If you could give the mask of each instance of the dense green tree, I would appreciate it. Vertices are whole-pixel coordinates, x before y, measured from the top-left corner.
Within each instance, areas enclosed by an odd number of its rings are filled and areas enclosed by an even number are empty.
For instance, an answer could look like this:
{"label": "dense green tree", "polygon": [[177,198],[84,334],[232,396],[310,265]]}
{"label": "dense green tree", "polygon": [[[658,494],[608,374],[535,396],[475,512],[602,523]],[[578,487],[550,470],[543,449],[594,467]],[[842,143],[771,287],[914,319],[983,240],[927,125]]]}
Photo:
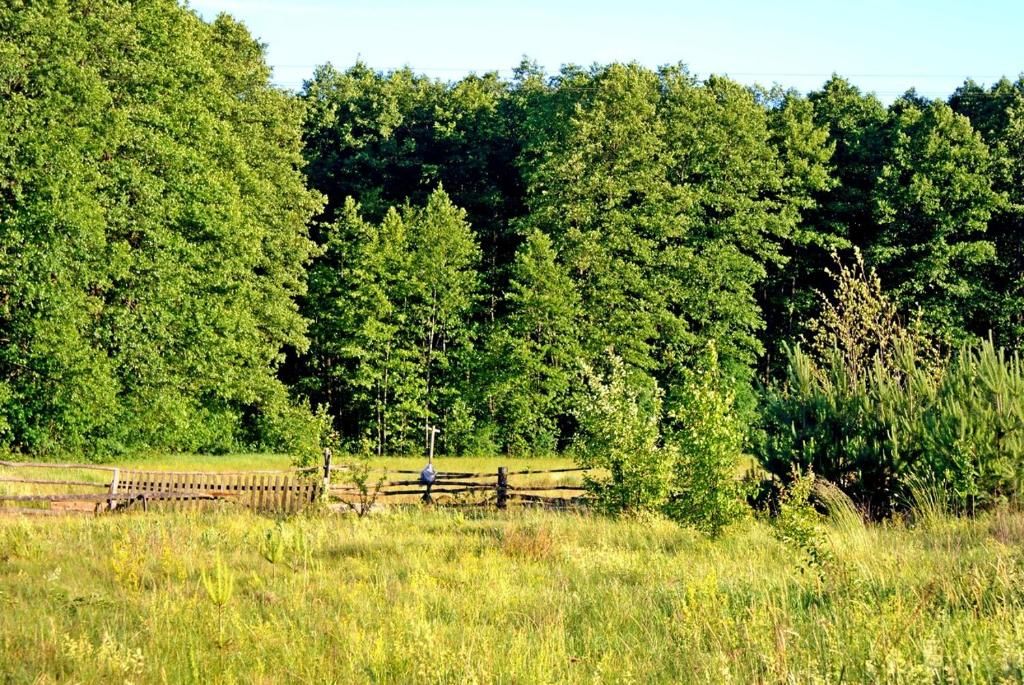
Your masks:
{"label": "dense green tree", "polygon": [[834,76],[819,90],[807,96],[813,106],[815,124],[826,127],[834,152],[831,159],[836,182],[815,195],[816,208],[805,215],[805,227],[821,236],[818,240],[824,246],[819,256],[823,265],[829,263],[829,254],[832,250],[868,244],[873,240],[876,230],[873,202],[873,192],[883,162],[884,146],[883,132],[888,120],[888,114],[880,101],[873,94],[865,94],[842,77]]}
{"label": "dense green tree", "polygon": [[630,369],[613,353],[599,360],[603,371],[588,365],[584,374],[586,385],[584,396],[577,410],[580,433],[575,449],[575,457],[578,464],[593,471],[585,476],[585,482],[599,508],[610,514],[639,513],[657,511],[666,503],[669,493],[669,484],[676,455],[675,447],[664,445],[661,433],[661,422],[663,393],[651,377],[639,369]]}
{"label": "dense green tree", "polygon": [[935,498],[931,504],[966,511],[1018,498],[1024,461],[1021,359],[997,348],[990,342],[965,344],[954,355],[943,354],[923,335],[921,326],[901,323],[896,306],[886,298],[877,275],[858,265],[838,268],[834,300],[824,300],[821,315],[815,319],[807,349],[791,349],[787,378],[766,391],[762,415],[766,431],[757,452],[765,468],[785,482],[809,470],[845,490],[869,515],[881,516],[910,507],[918,497]]}
{"label": "dense green tree", "polygon": [[554,452],[564,441],[565,424],[571,419],[573,385],[580,372],[581,350],[576,328],[581,315],[579,297],[571,280],[558,260],[550,237],[535,231],[526,238],[514,262],[509,289],[505,296],[507,313],[494,327],[487,340],[486,358],[489,371],[493,376],[486,390],[486,402],[490,421],[496,426],[501,448],[512,453]]}
{"label": "dense green tree", "polygon": [[370,439],[378,453],[406,453],[421,448],[425,427],[439,424],[448,443],[463,436],[448,436],[448,418],[470,380],[463,378],[471,365],[473,330],[471,316],[477,301],[479,251],[463,210],[456,208],[440,188],[429,196],[425,206],[389,210],[380,223],[364,221],[354,200],[347,200],[336,222],[324,228],[325,252],[312,266],[307,310],[313,313],[310,334],[313,343],[304,384],[314,397],[326,401],[348,437]]}
{"label": "dense green tree", "polygon": [[1018,349],[1024,339],[1024,242],[1019,238],[1024,232],[1024,78],[1013,82],[1003,79],[987,90],[969,80],[950,97],[951,108],[971,119],[972,126],[982,135],[990,150],[991,158],[990,174],[994,189],[1006,195],[1006,200],[994,211],[988,224],[987,237],[995,246],[996,260],[985,273],[983,278],[988,287],[987,321],[997,342]]}
{"label": "dense green tree", "polygon": [[787,211],[796,213],[793,230],[782,240],[781,251],[783,259],[769,264],[767,277],[762,280],[759,297],[765,317],[763,370],[771,371],[781,357],[781,346],[800,335],[816,304],[816,289],[822,285],[823,253],[850,246],[845,237],[825,230],[815,224],[821,198],[839,184],[831,161],[836,145],[830,140],[828,126],[815,122],[815,109],[811,101],[789,91],[779,96],[776,102],[768,101],[772,139],[784,167],[783,192]]}
{"label": "dense green tree", "polygon": [[884,160],[873,194],[878,233],[867,245],[865,254],[904,311],[921,309],[923,319],[940,338],[956,343],[986,330],[985,307],[989,294],[982,275],[995,262],[995,248],[985,235],[990,217],[1004,199],[993,188],[989,150],[968,120],[938,101],[922,108],[914,101],[901,100],[893,105]]}
{"label": "dense green tree", "polygon": [[[680,312],[693,331],[694,341],[670,359],[676,369],[701,357],[710,340],[716,343],[723,376],[737,381],[738,401],[748,410],[751,404],[748,382],[755,359],[766,351],[763,343],[764,319],[754,294],[756,286],[767,278],[767,270],[785,261],[780,247],[793,241],[803,212],[811,206],[806,194],[827,182],[820,164],[830,155],[824,136],[792,102],[773,118],[748,89],[727,79],[712,77],[702,84],[677,70],[665,71],[667,97],[665,113],[674,160],[670,176],[684,197],[682,218],[688,247],[695,259],[681,269],[688,292]],[[671,389],[681,379],[673,378],[665,384]]]}
{"label": "dense green tree", "polygon": [[659,301],[664,294],[655,279],[656,262],[661,256],[651,243],[674,229],[672,188],[666,177],[664,127],[655,114],[660,94],[657,75],[636,65],[616,65],[588,76],[586,84],[564,85],[578,101],[569,127],[542,141],[544,161],[529,175],[530,201],[529,224],[552,236],[579,288],[587,318],[581,322],[582,335],[592,356],[612,346],[628,364],[651,370],[657,368],[658,316],[667,313]]}
{"label": "dense green tree", "polygon": [[[656,452],[672,437],[666,414],[688,403],[719,413],[751,416],[753,368],[778,377],[787,344],[808,334],[819,291],[830,292],[829,255],[860,249],[903,315],[915,315],[928,332],[952,344],[992,330],[996,343],[1019,347],[1024,331],[1024,81],[963,85],[945,105],[909,91],[889,108],[836,75],[811,95],[746,87],[722,77],[697,78],[678,65],[652,70],[633,64],[565,68],[551,77],[525,59],[507,81],[492,73],[445,83],[403,69],[383,74],[359,63],[344,71],[322,66],[295,96],[271,87],[262,47],[229,16],[207,23],[171,0],[100,0],[91,3],[19,2],[0,11],[0,444],[24,451],[105,451],[142,446],[181,449],[229,449],[245,445],[308,449],[319,430],[308,409],[290,399],[282,377],[329,410],[347,438],[370,441],[379,452],[418,450],[428,427],[437,424],[448,452],[495,448],[517,453],[557,450],[573,439],[585,410],[577,373],[588,367],[599,386],[623,382],[622,401],[658,409],[656,437],[638,426],[635,438]],[[710,343],[717,349],[714,394],[702,395],[699,361]]]}
{"label": "dense green tree", "polygon": [[421,204],[438,182],[425,158],[433,135],[434,113],[445,87],[439,82],[415,74],[408,68],[382,75],[360,62],[342,73],[328,64],[318,68],[304,87],[302,96],[308,106],[304,135],[305,153],[309,161],[308,172],[311,184],[329,197],[323,217],[331,221],[344,206],[347,197],[355,198],[369,221],[380,221],[390,208],[406,201]]}
{"label": "dense green tree", "polygon": [[467,211],[468,220],[480,238],[484,281],[490,294],[484,313],[493,319],[507,278],[507,267],[519,241],[509,228],[510,219],[522,212],[522,184],[513,164],[520,146],[511,129],[518,117],[508,95],[509,85],[494,74],[472,75],[450,85],[418,75],[407,69],[382,74],[360,62],[342,73],[329,65],[318,68],[303,90],[302,99],[310,106],[304,133],[311,185],[330,198],[323,216],[330,222],[350,195],[358,201],[366,218],[379,222],[390,207],[408,202],[421,206],[437,186],[442,184],[455,203]]}
{"label": "dense green tree", "polygon": [[883,145],[882,132],[888,117],[885,109],[875,96],[863,93],[846,80],[834,75],[817,91],[810,93],[806,100],[789,93],[766,95],[773,138],[786,171],[785,185],[790,207],[799,211],[799,219],[793,231],[782,240],[782,261],[770,266],[768,277],[762,281],[760,298],[766,317],[765,342],[766,353],[761,366],[766,375],[778,375],[786,356],[783,350],[787,343],[800,337],[816,310],[819,291],[831,287],[825,270],[831,261],[830,254],[871,242],[877,230],[870,200],[882,165]]}
{"label": "dense green tree", "polygon": [[551,235],[581,295],[584,315],[579,323],[586,354],[594,358],[610,347],[629,365],[653,373],[661,385],[672,387],[678,374],[710,340],[718,340],[724,373],[745,388],[761,346],[758,335],[764,323],[754,296],[755,285],[765,276],[766,264],[779,259],[778,242],[794,230],[799,214],[794,188],[771,137],[768,114],[750,90],[721,77],[700,82],[681,68],[668,68],[656,73],[635,65],[611,65],[588,72],[567,68],[553,84],[555,92],[543,93],[534,79],[531,92],[540,105],[524,148],[530,213],[523,223]]}
{"label": "dense green tree", "polygon": [[302,420],[302,408],[291,407],[275,372],[284,346],[303,348],[305,324],[294,303],[305,287],[304,265],[315,251],[304,224],[319,208],[319,198],[307,191],[300,170],[300,104],[271,85],[262,50],[241,25],[224,16],[209,24],[170,0],[135,3],[107,0],[90,4],[20,3],[0,9],[0,216],[0,381],[5,443],[20,451],[108,450],[131,446],[183,449],[224,449],[267,441],[281,448],[291,447],[285,426]]}

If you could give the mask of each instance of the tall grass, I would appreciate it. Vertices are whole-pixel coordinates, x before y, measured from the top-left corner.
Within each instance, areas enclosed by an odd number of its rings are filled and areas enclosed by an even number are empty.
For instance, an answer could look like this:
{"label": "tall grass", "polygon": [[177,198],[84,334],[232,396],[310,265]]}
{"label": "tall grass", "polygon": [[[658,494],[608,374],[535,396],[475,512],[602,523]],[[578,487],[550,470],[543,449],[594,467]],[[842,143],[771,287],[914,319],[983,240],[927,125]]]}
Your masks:
{"label": "tall grass", "polygon": [[[823,580],[802,571],[796,554],[769,534],[765,524],[753,520],[734,526],[715,542],[662,520],[613,520],[595,516],[540,512],[468,513],[414,509],[361,518],[320,515],[276,521],[244,513],[160,514],[36,520],[0,517],[0,672],[9,683],[86,682],[186,683],[377,682],[381,683],[980,682],[1024,680],[1024,567],[1018,538],[1024,519],[1012,512],[928,528],[864,525],[849,510],[825,525],[831,560]],[[954,555],[947,544],[951,535],[960,545]]]}

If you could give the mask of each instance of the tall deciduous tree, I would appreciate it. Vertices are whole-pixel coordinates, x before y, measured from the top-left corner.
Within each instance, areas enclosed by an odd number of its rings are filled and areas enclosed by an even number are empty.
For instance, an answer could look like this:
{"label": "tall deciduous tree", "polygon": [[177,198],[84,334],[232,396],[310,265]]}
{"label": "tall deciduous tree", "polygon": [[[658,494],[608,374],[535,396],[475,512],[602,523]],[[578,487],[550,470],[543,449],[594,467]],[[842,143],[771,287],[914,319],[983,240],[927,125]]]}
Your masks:
{"label": "tall deciduous tree", "polygon": [[564,443],[566,426],[571,418],[574,379],[579,379],[581,355],[577,326],[581,316],[580,301],[574,284],[559,262],[551,238],[536,230],[525,239],[513,265],[510,285],[505,297],[508,313],[495,327],[488,339],[487,366],[492,376],[485,398],[490,419],[497,428],[502,449],[514,453],[554,452]]}
{"label": "tall deciduous tree", "polygon": [[763,336],[765,352],[761,367],[771,373],[784,357],[782,348],[786,342],[799,336],[814,310],[817,289],[822,287],[823,255],[829,251],[848,247],[849,243],[842,230],[839,234],[832,232],[835,227],[817,225],[814,217],[818,216],[820,198],[838,185],[831,159],[837,145],[830,139],[828,126],[815,121],[814,105],[807,99],[791,92],[767,100],[772,140],[784,169],[783,192],[785,210],[793,214],[793,230],[782,240],[781,249],[783,259],[769,264],[767,277],[761,281],[759,300],[764,310],[766,325]]}
{"label": "tall deciduous tree", "polygon": [[0,9],[0,179],[0,384],[7,399],[0,407],[7,429],[2,441],[22,451],[106,450],[137,446],[183,449],[223,449],[262,442],[290,448],[287,425],[303,421],[301,408],[290,407],[284,387],[274,377],[283,346],[303,348],[305,326],[294,301],[305,289],[304,266],[316,249],[307,237],[305,223],[319,208],[319,197],[306,190],[300,169],[300,104],[271,85],[261,46],[237,23],[224,16],[209,25],[171,0],[136,3],[107,0],[97,3],[22,3]]}
{"label": "tall deciduous tree", "polygon": [[991,159],[990,173],[994,189],[1006,195],[1006,201],[994,211],[988,225],[987,238],[995,245],[996,261],[985,273],[984,280],[989,284],[988,323],[997,342],[1018,349],[1024,341],[1024,243],[1020,238],[1024,231],[1024,78],[1013,82],[1003,79],[987,90],[969,80],[950,97],[951,107],[971,120],[973,126],[983,137],[990,149]]}
{"label": "tall deciduous tree", "polygon": [[479,294],[479,251],[463,210],[455,207],[440,188],[429,196],[425,206],[389,210],[380,223],[364,221],[354,200],[348,199],[335,223],[325,229],[325,254],[312,266],[308,310],[312,313],[310,371],[304,382],[315,398],[326,400],[348,436],[370,439],[378,453],[409,452],[423,445],[424,426],[440,424],[449,442],[459,436],[448,436],[447,416],[470,381],[463,377],[471,365],[470,354],[474,336],[471,316]]}
{"label": "tall deciduous tree", "polygon": [[984,236],[993,213],[1004,200],[993,188],[989,150],[979,134],[973,130],[968,119],[953,112],[948,105],[935,101],[923,109],[910,100],[894,103],[884,162],[872,196],[879,233],[866,249],[868,260],[878,268],[882,280],[905,311],[921,308],[923,320],[939,335],[949,341],[962,341],[984,325],[984,311],[988,292],[982,276],[995,259],[994,245]]}
{"label": "tall deciduous tree", "polygon": [[519,115],[508,97],[509,85],[493,73],[467,77],[451,85],[417,75],[407,68],[388,73],[377,72],[360,62],[342,73],[329,65],[318,68],[303,90],[302,99],[310,106],[304,133],[311,185],[330,198],[323,217],[332,221],[349,195],[358,201],[366,218],[379,222],[390,207],[404,204],[423,205],[435,187],[442,184],[455,203],[465,211],[480,240],[482,253],[482,276],[490,295],[481,313],[493,319],[507,279],[507,269],[519,239],[509,228],[510,219],[522,212],[522,183],[513,163],[520,147],[512,129]]}
{"label": "tall deciduous tree", "polygon": [[768,114],[749,90],[722,77],[700,82],[681,68],[668,68],[656,73],[638,66],[617,64],[587,72],[567,68],[554,83],[554,92],[545,95],[535,84],[529,92],[540,103],[524,150],[530,213],[523,223],[551,235],[582,297],[581,330],[587,356],[594,359],[610,347],[629,365],[653,373],[661,386],[672,387],[680,368],[687,366],[708,340],[717,339],[725,374],[745,388],[754,360],[762,350],[759,334],[763,322],[753,288],[765,275],[765,265],[779,259],[778,242],[793,231],[799,215],[769,128]]}

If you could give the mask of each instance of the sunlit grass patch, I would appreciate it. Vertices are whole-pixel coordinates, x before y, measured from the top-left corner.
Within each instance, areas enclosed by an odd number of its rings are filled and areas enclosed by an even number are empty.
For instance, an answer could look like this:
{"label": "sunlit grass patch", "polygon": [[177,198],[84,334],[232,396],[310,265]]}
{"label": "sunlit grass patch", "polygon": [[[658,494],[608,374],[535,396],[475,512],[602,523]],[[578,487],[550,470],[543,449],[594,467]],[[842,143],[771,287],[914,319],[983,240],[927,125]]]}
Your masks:
{"label": "sunlit grass patch", "polygon": [[615,520],[585,513],[454,511],[417,508],[390,510],[368,518],[319,514],[276,519],[235,511],[48,519],[0,518],[0,657],[8,682],[106,681],[159,682],[608,682],[903,682],[906,672],[921,680],[1019,681],[1024,675],[1024,563],[1019,546],[1009,545],[1017,519],[988,516],[972,521],[948,520],[946,528],[824,522],[831,560],[820,576],[803,568],[797,552],[771,535],[767,523],[753,519],[734,525],[715,541],[658,518]]}

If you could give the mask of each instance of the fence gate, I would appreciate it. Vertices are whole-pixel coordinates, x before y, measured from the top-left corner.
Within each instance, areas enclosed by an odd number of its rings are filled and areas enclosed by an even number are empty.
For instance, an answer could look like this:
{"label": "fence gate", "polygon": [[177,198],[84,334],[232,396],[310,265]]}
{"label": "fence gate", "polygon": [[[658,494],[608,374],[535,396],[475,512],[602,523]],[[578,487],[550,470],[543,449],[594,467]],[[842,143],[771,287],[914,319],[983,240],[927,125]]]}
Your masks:
{"label": "fence gate", "polygon": [[275,513],[295,513],[317,500],[322,489],[322,481],[294,472],[243,472],[235,473],[115,471],[108,495],[108,507],[113,510],[135,506],[146,508],[151,504],[158,504],[172,509],[212,501],[230,501],[257,511]]}

